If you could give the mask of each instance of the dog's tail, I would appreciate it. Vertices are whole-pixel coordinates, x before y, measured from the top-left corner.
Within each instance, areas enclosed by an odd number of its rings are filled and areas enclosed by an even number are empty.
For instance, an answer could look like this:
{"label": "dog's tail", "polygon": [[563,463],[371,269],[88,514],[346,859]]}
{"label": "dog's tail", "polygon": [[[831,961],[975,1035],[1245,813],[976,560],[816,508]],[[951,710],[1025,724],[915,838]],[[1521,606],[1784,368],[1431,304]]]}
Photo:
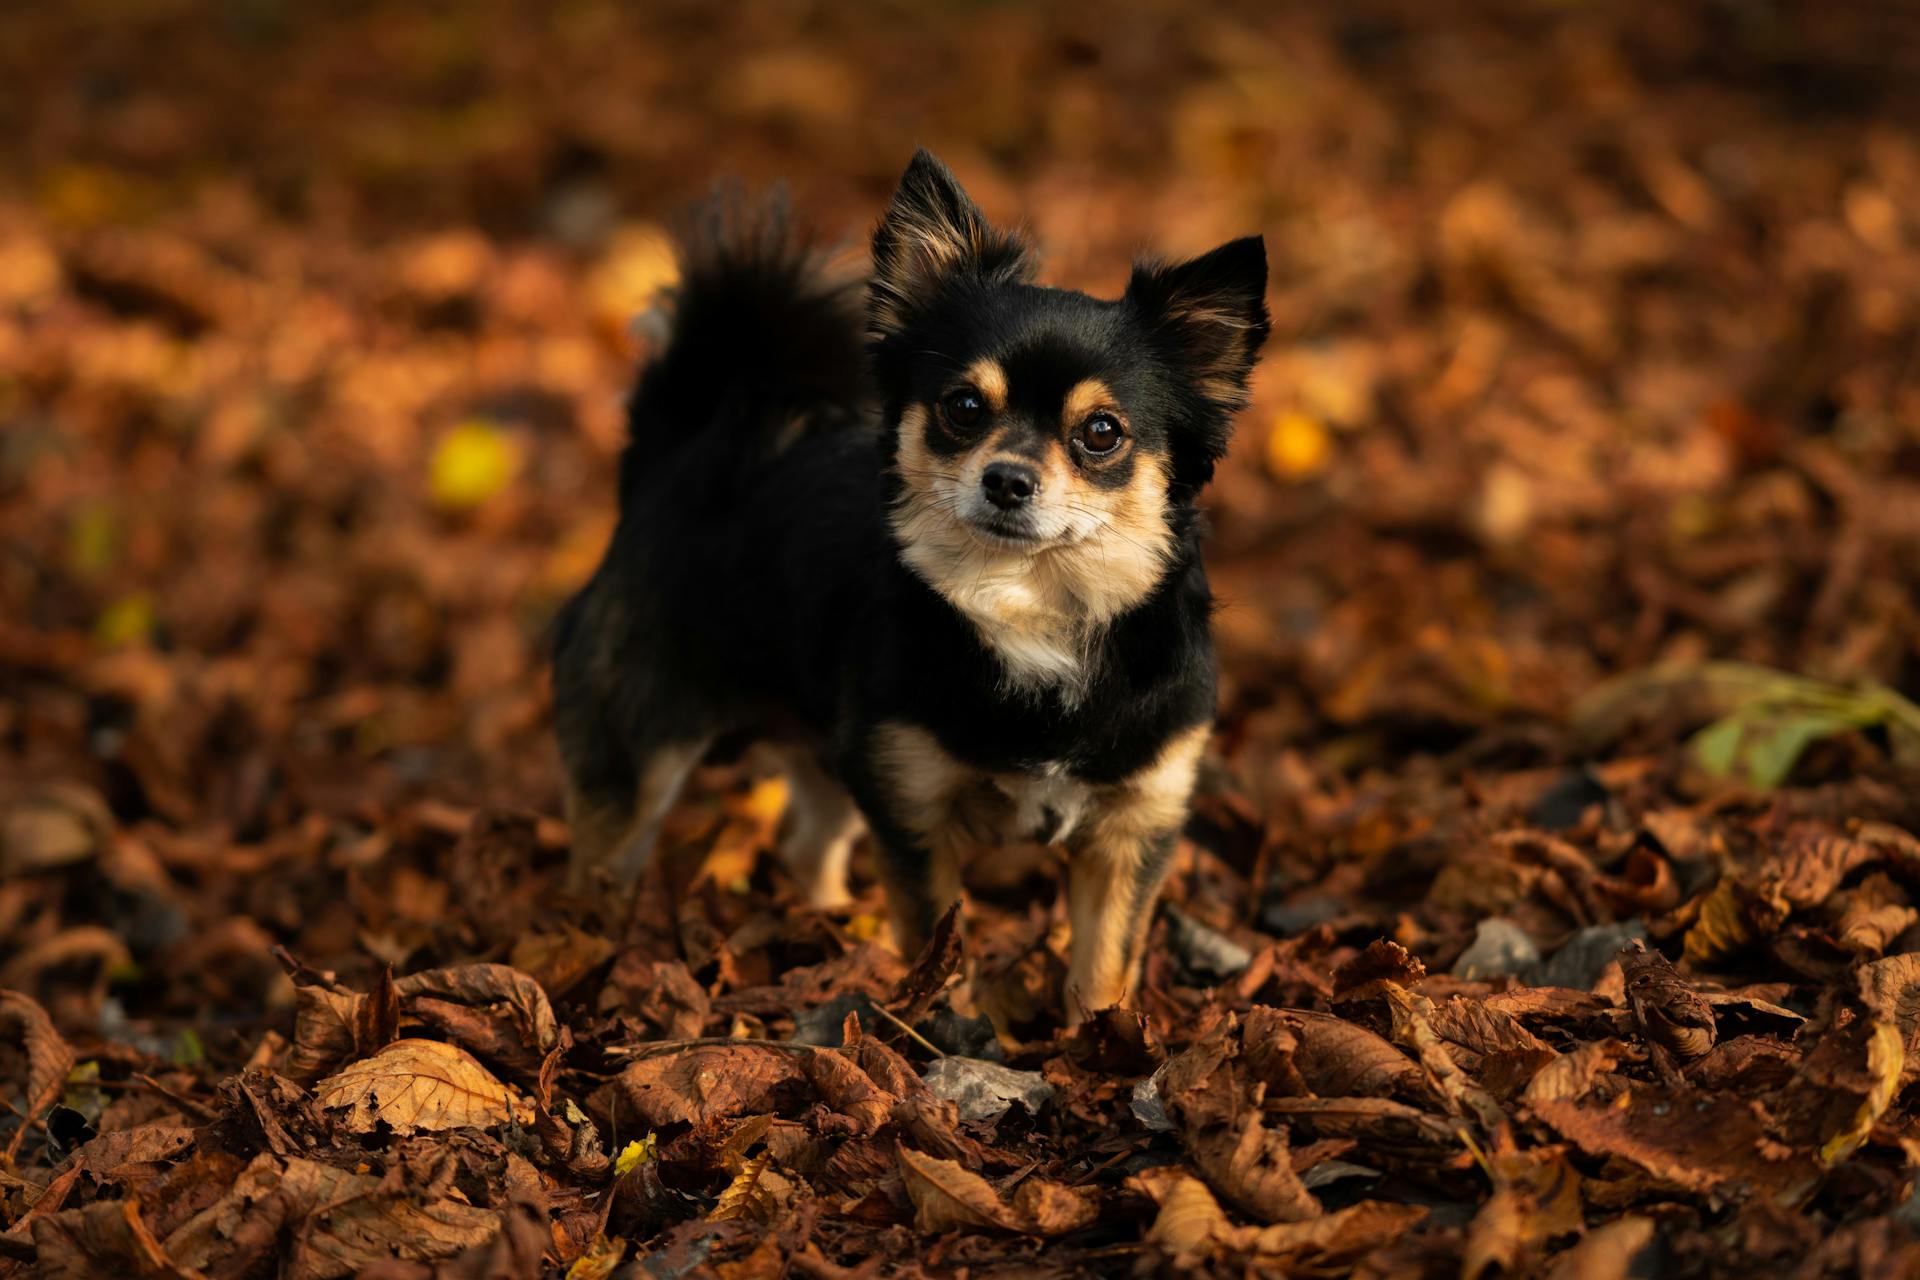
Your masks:
{"label": "dog's tail", "polygon": [[821,253],[792,229],[783,196],[750,203],[735,192],[723,192],[690,219],[679,236],[680,280],[670,296],[669,333],[642,373],[628,406],[628,442],[621,460],[620,485],[623,502],[671,457],[700,440],[721,469],[748,466],[794,425],[853,413],[864,397],[867,380],[858,281],[836,282],[827,272]]}

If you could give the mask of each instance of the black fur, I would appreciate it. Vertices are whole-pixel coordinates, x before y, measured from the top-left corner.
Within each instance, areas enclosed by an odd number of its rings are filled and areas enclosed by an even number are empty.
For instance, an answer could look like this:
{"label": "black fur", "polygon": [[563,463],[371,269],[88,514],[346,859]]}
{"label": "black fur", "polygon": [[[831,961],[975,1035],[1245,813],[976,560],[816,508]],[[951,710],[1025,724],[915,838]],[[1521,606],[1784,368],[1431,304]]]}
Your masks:
{"label": "black fur", "polygon": [[[622,516],[602,566],[561,616],[556,649],[556,719],[563,756],[577,796],[618,813],[632,809],[636,773],[658,747],[744,731],[808,736],[866,813],[885,860],[906,874],[920,855],[869,747],[872,727],[899,720],[927,729],[954,758],[999,773],[1062,761],[1083,782],[1116,782],[1151,762],[1173,734],[1211,719],[1216,694],[1209,597],[1194,499],[1224,448],[1234,400],[1220,389],[1242,384],[1265,331],[1264,258],[1257,239],[1236,242],[1181,268],[1140,267],[1125,297],[1112,302],[1030,285],[1031,255],[1020,240],[989,228],[943,165],[921,152],[874,240],[876,267],[864,329],[854,296],[833,284],[775,216],[715,213],[688,242],[671,339],[644,372],[631,405],[631,442],[621,463]],[[1015,388],[1056,395],[1083,376],[1103,378],[1129,407],[1137,464],[1168,457],[1171,557],[1157,587],[1093,638],[1084,697],[1010,690],[998,661],[966,618],[901,562],[886,515],[899,496],[894,428],[907,405],[937,402],[955,373],[977,355],[1004,356]],[[915,244],[901,227],[949,229],[968,245],[956,259]],[[1221,306],[1243,317],[1229,335],[1204,331]]]}

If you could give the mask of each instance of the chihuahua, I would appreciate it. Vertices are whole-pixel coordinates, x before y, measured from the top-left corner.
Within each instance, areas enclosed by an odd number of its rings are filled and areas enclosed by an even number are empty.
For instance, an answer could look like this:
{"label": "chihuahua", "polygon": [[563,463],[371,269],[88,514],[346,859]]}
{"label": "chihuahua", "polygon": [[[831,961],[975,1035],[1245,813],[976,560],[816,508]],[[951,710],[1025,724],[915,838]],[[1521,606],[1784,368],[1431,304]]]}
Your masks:
{"label": "chihuahua", "polygon": [[678,789],[716,742],[755,739],[773,752],[791,783],[781,854],[816,904],[843,902],[852,845],[867,829],[897,942],[911,956],[961,890],[961,863],[985,841],[1027,839],[1065,847],[1072,938],[1066,1009],[1070,1021],[1127,999],[1215,713],[1216,675],[1197,498],[1225,449],[1268,326],[1264,242],[1248,236],[1181,264],[1140,263],[1117,301],[1035,284],[1035,252],[1021,236],[990,225],[947,167],[923,149],[914,156],[873,236],[869,280],[837,283],[776,211],[717,203],[684,238],[670,331],[637,382],[620,469],[620,519],[602,564],[558,619],[554,710],[565,775],[575,884],[638,878]]}

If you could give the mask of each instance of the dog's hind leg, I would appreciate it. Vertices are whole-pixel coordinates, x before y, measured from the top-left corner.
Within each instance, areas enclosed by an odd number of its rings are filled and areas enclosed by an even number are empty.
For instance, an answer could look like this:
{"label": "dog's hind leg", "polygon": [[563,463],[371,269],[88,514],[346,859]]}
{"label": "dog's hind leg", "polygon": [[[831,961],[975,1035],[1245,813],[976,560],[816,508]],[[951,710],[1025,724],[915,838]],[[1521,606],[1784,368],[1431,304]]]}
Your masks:
{"label": "dog's hind leg", "polygon": [[630,885],[637,880],[654,850],[664,817],[712,739],[701,738],[650,748],[627,778],[587,782],[576,772],[570,776],[566,789],[567,812],[572,831],[569,871],[569,886],[578,890],[589,887],[597,874],[605,871],[617,885]]}
{"label": "dog's hind leg", "polygon": [[779,840],[779,854],[812,906],[838,907],[852,900],[846,879],[852,850],[865,825],[858,808],[846,790],[820,764],[814,752],[802,745],[787,743],[765,743],[764,752],[785,774],[790,788],[787,820]]}

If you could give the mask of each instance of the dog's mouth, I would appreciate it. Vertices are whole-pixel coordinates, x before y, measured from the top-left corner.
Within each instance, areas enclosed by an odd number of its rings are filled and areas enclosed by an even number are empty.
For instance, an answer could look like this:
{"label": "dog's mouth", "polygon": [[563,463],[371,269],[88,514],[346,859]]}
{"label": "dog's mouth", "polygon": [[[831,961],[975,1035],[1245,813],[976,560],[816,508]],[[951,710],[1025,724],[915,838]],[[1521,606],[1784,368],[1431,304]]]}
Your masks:
{"label": "dog's mouth", "polygon": [[970,515],[964,520],[970,531],[995,544],[1032,549],[1039,547],[1044,541],[1024,515],[1011,515],[996,512]]}

